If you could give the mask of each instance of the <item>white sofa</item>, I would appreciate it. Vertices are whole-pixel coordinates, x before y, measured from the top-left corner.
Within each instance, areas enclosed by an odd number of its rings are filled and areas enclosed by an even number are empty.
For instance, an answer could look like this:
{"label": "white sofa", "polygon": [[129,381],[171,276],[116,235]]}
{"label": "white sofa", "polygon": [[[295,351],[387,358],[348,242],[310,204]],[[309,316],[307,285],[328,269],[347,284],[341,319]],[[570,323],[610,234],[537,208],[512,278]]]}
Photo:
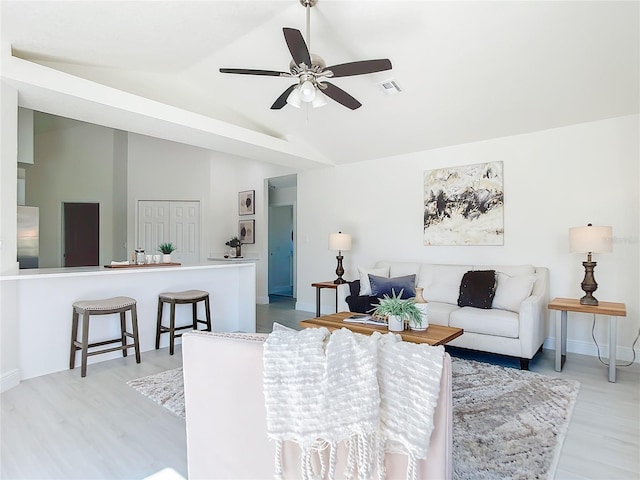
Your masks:
{"label": "white sofa", "polygon": [[[275,446],[266,436],[266,415],[262,385],[263,364],[262,353],[265,334],[221,334],[205,332],[190,332],[182,336],[187,442],[188,469],[189,479],[273,479]],[[420,479],[450,479],[452,475],[452,414],[451,359],[446,354],[434,422],[436,426],[431,436],[428,459],[419,461],[418,471]],[[301,478],[301,473],[298,460],[298,447],[288,442],[283,450],[285,478]],[[388,454],[385,461],[389,479],[406,478],[406,456],[398,454]],[[336,478],[343,478],[346,451],[344,447],[338,453]]]}
{"label": "white sofa", "polygon": [[[450,342],[452,346],[493,353],[520,358],[520,369],[528,369],[529,360],[541,349],[544,341],[548,314],[547,306],[549,299],[549,272],[547,268],[528,265],[454,265],[407,262],[378,261],[372,268],[389,270],[388,277],[399,277],[416,274],[416,286],[424,289],[423,296],[428,302],[428,323],[463,328],[464,334]],[[496,295],[491,309],[458,306],[458,298],[463,275],[470,270],[495,270],[497,279]],[[348,283],[338,287],[338,311],[348,311],[349,307],[345,299],[350,294]],[[366,273],[367,269],[358,268]]]}

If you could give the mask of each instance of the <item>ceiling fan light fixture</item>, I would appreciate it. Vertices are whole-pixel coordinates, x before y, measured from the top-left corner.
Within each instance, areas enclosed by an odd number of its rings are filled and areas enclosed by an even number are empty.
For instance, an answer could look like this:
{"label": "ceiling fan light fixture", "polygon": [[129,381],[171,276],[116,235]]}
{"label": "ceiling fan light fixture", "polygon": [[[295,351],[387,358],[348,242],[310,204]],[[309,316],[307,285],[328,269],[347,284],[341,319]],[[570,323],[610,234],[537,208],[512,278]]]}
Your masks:
{"label": "ceiling fan light fixture", "polygon": [[316,95],[316,88],[312,82],[307,80],[300,85],[299,89],[300,97],[303,102],[313,102]]}
{"label": "ceiling fan light fixture", "polygon": [[300,87],[295,87],[291,92],[287,98],[286,103],[296,108],[301,108],[302,103],[302,99],[300,95],[299,88]]}
{"label": "ceiling fan light fixture", "polygon": [[325,96],[319,91],[317,91],[314,98],[312,102],[312,105],[314,108],[318,108],[326,105],[327,103]]}

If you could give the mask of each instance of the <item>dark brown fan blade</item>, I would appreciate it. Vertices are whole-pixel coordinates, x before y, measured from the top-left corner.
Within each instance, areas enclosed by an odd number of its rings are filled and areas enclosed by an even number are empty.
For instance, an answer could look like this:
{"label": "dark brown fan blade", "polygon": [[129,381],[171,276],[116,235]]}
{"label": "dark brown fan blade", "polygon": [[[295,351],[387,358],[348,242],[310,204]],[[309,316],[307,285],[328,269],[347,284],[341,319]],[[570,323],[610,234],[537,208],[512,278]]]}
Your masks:
{"label": "dark brown fan blade", "polygon": [[309,67],[311,67],[311,60],[308,48],[300,31],[296,29],[284,27],[283,31],[287,45],[296,65],[303,63]]}
{"label": "dark brown fan blade", "polygon": [[270,108],[273,109],[281,109],[285,106],[287,102],[286,101],[289,95],[297,85],[298,84],[294,84],[289,87],[278,97],[274,103]]}
{"label": "dark brown fan blade", "polygon": [[322,84],[327,87],[322,90],[325,94],[334,100],[352,110],[359,108],[362,104],[357,100],[343,90],[328,82],[322,82]]}
{"label": "dark brown fan blade", "polygon": [[249,69],[227,68],[219,68],[220,73],[243,74],[250,75],[273,76],[291,76],[290,73],[282,72],[267,70]]}
{"label": "dark brown fan blade", "polygon": [[324,70],[329,70],[333,72],[333,78],[366,74],[389,70],[393,67],[389,59],[376,59],[374,60],[369,60],[346,63],[328,67]]}

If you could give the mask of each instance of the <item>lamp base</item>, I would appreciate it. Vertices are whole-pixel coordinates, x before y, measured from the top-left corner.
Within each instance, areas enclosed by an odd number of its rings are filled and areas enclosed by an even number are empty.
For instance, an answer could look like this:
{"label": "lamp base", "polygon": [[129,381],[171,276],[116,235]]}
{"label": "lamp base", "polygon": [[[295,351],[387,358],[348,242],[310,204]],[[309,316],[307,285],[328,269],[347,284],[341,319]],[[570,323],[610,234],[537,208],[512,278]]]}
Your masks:
{"label": "lamp base", "polygon": [[585,269],[585,276],[581,284],[582,290],[587,294],[580,299],[580,304],[583,305],[598,306],[598,300],[594,297],[593,297],[592,293],[597,290],[598,285],[595,280],[594,275],[594,270],[597,263],[590,261],[582,262]]}
{"label": "lamp base", "polygon": [[334,280],[333,284],[343,284],[348,282],[341,277],[344,273],[344,269],[342,263],[343,257],[339,251],[339,255],[335,258],[337,258],[337,264],[336,273],[338,277]]}
{"label": "lamp base", "polygon": [[598,300],[589,293],[581,298],[580,299],[580,305],[598,306],[599,304]]}

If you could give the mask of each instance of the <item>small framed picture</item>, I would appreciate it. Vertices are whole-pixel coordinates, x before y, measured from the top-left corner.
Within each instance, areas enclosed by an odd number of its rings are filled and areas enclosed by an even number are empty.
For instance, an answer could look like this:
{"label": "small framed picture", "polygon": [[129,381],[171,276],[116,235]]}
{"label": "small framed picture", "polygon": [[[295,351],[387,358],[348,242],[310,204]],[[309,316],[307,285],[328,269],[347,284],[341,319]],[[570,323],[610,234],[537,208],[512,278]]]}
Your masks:
{"label": "small framed picture", "polygon": [[250,215],[255,214],[255,192],[256,191],[252,190],[247,191],[239,192],[239,215]]}
{"label": "small framed picture", "polygon": [[239,229],[238,236],[243,244],[255,244],[255,220],[239,220]]}

